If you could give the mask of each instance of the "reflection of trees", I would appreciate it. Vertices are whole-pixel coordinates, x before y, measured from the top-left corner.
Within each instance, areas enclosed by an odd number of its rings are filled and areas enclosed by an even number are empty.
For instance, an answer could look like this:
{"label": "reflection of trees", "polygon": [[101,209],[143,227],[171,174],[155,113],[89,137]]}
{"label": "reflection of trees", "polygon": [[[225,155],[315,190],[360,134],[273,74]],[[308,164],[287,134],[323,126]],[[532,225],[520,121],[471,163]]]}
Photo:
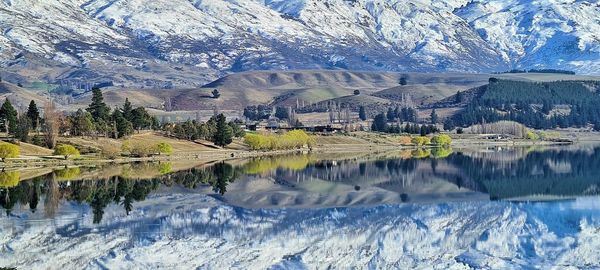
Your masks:
{"label": "reflection of trees", "polygon": [[277,169],[282,169],[298,171],[305,169],[309,164],[315,162],[315,157],[311,155],[287,155],[285,156],[263,157],[255,158],[251,160],[244,165],[244,173],[253,175],[258,174],[262,174],[266,173],[271,172]]}
{"label": "reflection of trees", "polygon": [[236,173],[231,165],[223,162],[213,165],[213,171],[215,176],[215,180],[213,183],[213,188],[214,192],[220,193],[222,196],[226,192],[226,188],[229,182],[233,182],[236,177]]}
{"label": "reflection of trees", "polygon": [[72,180],[79,176],[81,173],[81,171],[79,167],[72,167],[70,168],[65,168],[57,170],[55,170],[55,175],[56,173],[57,180],[61,181]]}
{"label": "reflection of trees", "polygon": [[17,186],[19,182],[20,178],[20,172],[18,171],[4,171],[0,172],[0,187],[4,187],[5,188]]}
{"label": "reflection of trees", "polygon": [[[57,181],[61,179],[75,179],[79,173],[75,170],[59,170],[45,176],[19,182],[8,187],[0,187],[0,204],[9,215],[16,205],[28,206],[33,211],[37,210],[39,202],[44,201],[46,216],[55,216],[60,199],[91,205],[94,223],[101,222],[106,207],[112,204],[120,204],[128,215],[133,209],[135,202],[143,201],[151,193],[159,189],[160,185],[171,186],[179,186],[189,189],[195,189],[201,186],[211,187],[215,193],[226,194],[228,185],[242,173],[252,172],[257,173],[276,171],[277,180],[297,180],[316,178],[328,181],[341,181],[362,186],[366,182],[383,187],[390,185],[403,188],[398,191],[405,194],[401,199],[410,201],[410,189],[403,189],[421,181],[429,181],[433,178],[442,179],[468,189],[488,192],[492,198],[508,198],[538,194],[565,195],[600,194],[600,147],[590,151],[577,151],[555,150],[541,152],[533,151],[517,159],[490,159],[483,155],[465,155],[460,152],[450,154],[450,149],[432,149],[429,158],[394,159],[370,161],[347,160],[335,161],[315,161],[310,157],[290,156],[277,159],[254,159],[252,163],[237,167],[221,162],[209,167],[195,168],[157,176],[148,180],[134,180],[136,173],[130,174],[126,177],[116,176],[105,179],[87,179],[76,181]],[[136,164],[127,166],[129,172],[152,172],[154,176],[160,168],[160,164]]]}
{"label": "reflection of trees", "polygon": [[[128,215],[133,209],[133,204],[138,201],[143,201],[152,192],[156,191],[162,185],[170,186],[177,185],[194,190],[201,185],[211,185],[215,192],[222,194],[226,192],[228,184],[234,181],[240,170],[226,163],[219,163],[207,168],[195,168],[166,175],[161,175],[148,180],[136,180],[118,176],[114,176],[107,179],[100,179],[58,182],[59,179],[74,179],[81,174],[79,170],[72,168],[57,170],[47,175],[30,180],[23,181],[12,187],[6,188],[0,188],[0,205],[10,214],[17,202],[23,206],[29,205],[30,211],[35,211],[41,196],[45,197],[44,201],[46,216],[51,217],[55,216],[60,200],[63,199],[89,205],[92,209],[94,223],[100,223],[105,213],[105,208],[111,204],[121,204]],[[156,172],[162,169],[171,171],[172,166],[169,162],[159,164],[136,164],[132,166],[127,166],[129,172]],[[128,174],[129,177],[136,174]]]}
{"label": "reflection of trees", "polygon": [[[510,198],[533,195],[545,195],[568,196],[600,194],[600,178],[597,177],[600,173],[600,147],[591,152],[585,151],[551,150],[541,152],[533,151],[519,159],[511,160],[494,160],[478,157],[470,157],[462,155],[454,155],[448,159],[455,166],[461,168],[462,177],[460,181],[465,181],[464,177],[480,183],[484,190],[494,199]],[[562,164],[559,169],[556,164]]]}
{"label": "reflection of trees", "polygon": [[45,213],[47,217],[54,217],[58,208],[59,203],[61,196],[61,191],[59,190],[59,186],[56,175],[54,172],[47,175],[45,185],[47,189],[45,201],[44,206]]}

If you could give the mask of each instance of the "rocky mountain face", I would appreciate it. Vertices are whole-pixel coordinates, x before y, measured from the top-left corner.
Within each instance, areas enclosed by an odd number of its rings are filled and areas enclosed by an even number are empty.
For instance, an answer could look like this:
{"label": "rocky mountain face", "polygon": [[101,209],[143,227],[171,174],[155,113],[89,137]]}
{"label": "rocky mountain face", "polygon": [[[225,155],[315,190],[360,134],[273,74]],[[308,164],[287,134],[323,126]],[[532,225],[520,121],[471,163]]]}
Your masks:
{"label": "rocky mountain face", "polygon": [[451,0],[209,0],[64,0],[48,1],[26,0],[0,0],[0,63],[3,77],[16,82],[39,81],[56,82],[62,79],[108,81],[118,86],[173,87],[196,87],[227,73],[261,69],[339,69],[393,71],[455,71],[478,72],[504,71],[515,68],[549,68],[574,70],[579,73],[598,74],[600,69],[600,2],[594,1]]}

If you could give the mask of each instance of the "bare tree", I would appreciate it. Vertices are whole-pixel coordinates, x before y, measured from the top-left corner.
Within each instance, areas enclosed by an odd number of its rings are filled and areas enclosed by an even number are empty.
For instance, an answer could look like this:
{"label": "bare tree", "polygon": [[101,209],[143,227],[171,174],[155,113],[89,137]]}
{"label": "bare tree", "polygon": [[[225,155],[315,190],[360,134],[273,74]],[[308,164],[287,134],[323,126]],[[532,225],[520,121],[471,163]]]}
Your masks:
{"label": "bare tree", "polygon": [[45,141],[48,148],[52,149],[55,147],[59,129],[59,114],[56,110],[56,108],[53,102],[51,101],[44,104],[44,131]]}

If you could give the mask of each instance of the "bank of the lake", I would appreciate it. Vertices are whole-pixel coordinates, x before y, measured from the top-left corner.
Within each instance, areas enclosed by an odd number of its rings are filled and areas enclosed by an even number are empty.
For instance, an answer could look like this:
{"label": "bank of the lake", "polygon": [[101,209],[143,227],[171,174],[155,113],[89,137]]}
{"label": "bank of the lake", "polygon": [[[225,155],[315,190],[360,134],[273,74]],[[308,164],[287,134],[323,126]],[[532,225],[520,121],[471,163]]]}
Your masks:
{"label": "bank of the lake", "polygon": [[[432,145],[419,147],[400,143],[398,135],[364,132],[354,132],[349,134],[339,134],[315,135],[315,144],[309,148],[282,150],[254,151],[247,148],[240,139],[235,140],[230,146],[223,148],[216,147],[206,142],[194,142],[165,137],[157,133],[147,133],[134,135],[130,140],[138,140],[144,143],[166,142],[174,146],[174,152],[169,155],[155,155],[147,157],[130,157],[122,156],[112,159],[104,158],[97,153],[86,153],[76,158],[65,159],[60,156],[55,156],[44,152],[28,150],[20,157],[0,162],[1,169],[14,169],[30,167],[87,166],[96,164],[113,163],[118,164],[134,162],[161,161],[188,161],[196,163],[206,163],[218,161],[305,152],[322,153],[378,152],[398,150],[409,150],[433,148],[438,147]],[[450,147],[455,148],[515,146],[541,146],[600,141],[600,133],[587,132],[589,133],[562,133],[561,137],[569,139],[558,141],[515,139],[496,139],[474,134],[452,135],[453,141]],[[96,149],[101,144],[114,144],[120,146],[122,142],[114,140],[75,137],[73,138],[61,138],[61,142],[73,144],[80,149]],[[34,146],[22,144],[24,148],[33,148]]]}

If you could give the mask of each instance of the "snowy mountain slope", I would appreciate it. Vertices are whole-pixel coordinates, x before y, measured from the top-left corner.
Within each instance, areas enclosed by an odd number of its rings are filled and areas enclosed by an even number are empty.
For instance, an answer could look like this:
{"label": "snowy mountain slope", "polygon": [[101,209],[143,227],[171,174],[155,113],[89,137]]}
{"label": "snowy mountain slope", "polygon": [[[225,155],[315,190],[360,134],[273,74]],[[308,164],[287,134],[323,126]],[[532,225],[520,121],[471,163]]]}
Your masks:
{"label": "snowy mountain slope", "polygon": [[243,269],[311,269],[318,268],[345,269],[349,268],[372,269],[390,268],[413,269],[503,269],[599,268],[599,255],[598,251],[600,218],[598,210],[600,206],[598,198],[580,198],[576,200],[547,203],[472,202],[432,204],[408,204],[353,208],[303,209],[246,209],[229,206],[204,195],[190,195],[173,194],[150,197],[147,202],[138,202],[129,216],[125,216],[122,206],[113,206],[106,209],[103,222],[97,225],[91,224],[91,209],[72,203],[58,219],[28,222],[0,219],[0,261],[7,265],[35,268],[78,269],[137,269],[160,268]]}
{"label": "snowy mountain slope", "polygon": [[[359,70],[413,71],[500,71],[512,68],[552,68],[573,69],[581,73],[597,73],[600,63],[600,21],[596,18],[600,11],[600,4],[596,1],[581,1],[455,0],[451,1],[431,0],[209,0],[60,0],[56,1],[0,0],[0,64],[16,78],[23,80],[34,75],[23,72],[25,68],[37,67],[39,77],[50,81],[59,78],[88,78],[100,75],[125,85],[174,86],[197,85],[230,72],[260,69],[286,69],[337,68]],[[63,72],[52,72],[39,66],[65,68]],[[191,75],[200,73],[206,76]]]}

